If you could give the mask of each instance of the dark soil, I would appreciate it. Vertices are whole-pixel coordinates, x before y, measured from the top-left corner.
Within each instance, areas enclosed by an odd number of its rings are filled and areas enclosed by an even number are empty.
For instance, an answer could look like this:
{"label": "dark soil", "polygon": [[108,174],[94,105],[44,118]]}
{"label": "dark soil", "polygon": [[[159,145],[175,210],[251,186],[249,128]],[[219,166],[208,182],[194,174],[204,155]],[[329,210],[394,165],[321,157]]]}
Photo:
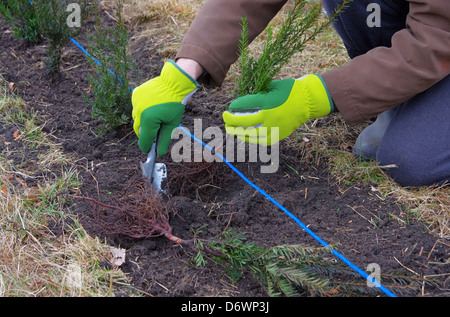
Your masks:
{"label": "dark soil", "polygon": [[[382,273],[415,271],[420,277],[448,273],[448,247],[437,242],[438,238],[428,233],[424,224],[411,219],[409,224],[401,223],[388,215],[401,215],[402,207],[387,199],[380,199],[370,184],[339,185],[330,175],[326,161],[317,166],[281,143],[280,166],[277,172],[272,174],[260,173],[260,163],[236,163],[236,167],[246,176],[280,203],[325,241],[331,245],[337,245],[337,250],[364,271],[369,263],[379,263]],[[80,194],[111,205],[126,205],[127,199],[146,200],[145,181],[141,175],[140,164],[147,156],[140,152],[131,123],[101,137],[96,133],[101,121],[91,118],[91,108],[82,97],[90,91],[87,77],[89,66],[83,53],[71,43],[66,47],[60,73],[49,78],[41,62],[45,54],[45,42],[31,46],[13,37],[8,27],[0,20],[1,71],[5,79],[17,84],[17,92],[42,117],[43,131],[53,135],[69,155],[73,157],[83,183]],[[167,163],[169,175],[169,194],[165,202],[167,219],[174,235],[183,239],[193,239],[193,230],[201,229],[200,237],[205,239],[216,237],[229,228],[244,232],[249,241],[268,246],[283,244],[301,244],[320,247],[319,243],[307,233],[292,219],[245,182],[224,163],[173,163],[168,154],[163,160]],[[117,213],[85,200],[74,199],[70,209],[75,212],[90,234],[104,238],[112,245],[127,249],[127,261],[120,268],[129,275],[132,285],[149,296],[162,297],[201,296],[231,296],[252,297],[267,296],[263,288],[247,272],[236,284],[232,284],[223,267],[212,262],[205,267],[197,267],[190,262],[195,253],[191,248],[177,244],[163,236],[144,238],[135,238],[125,235],[127,223]],[[186,110],[182,125],[193,131],[195,118],[202,118],[203,130],[212,125],[222,127],[221,114],[229,100],[229,94],[225,90],[204,88],[192,98]],[[163,63],[163,58],[159,56],[150,39],[134,44],[134,56],[145,79],[156,77]],[[441,287],[418,289],[410,296],[443,296],[448,286],[444,283]],[[1,127],[2,138],[10,138],[10,130]],[[76,39],[83,45],[83,35]]]}

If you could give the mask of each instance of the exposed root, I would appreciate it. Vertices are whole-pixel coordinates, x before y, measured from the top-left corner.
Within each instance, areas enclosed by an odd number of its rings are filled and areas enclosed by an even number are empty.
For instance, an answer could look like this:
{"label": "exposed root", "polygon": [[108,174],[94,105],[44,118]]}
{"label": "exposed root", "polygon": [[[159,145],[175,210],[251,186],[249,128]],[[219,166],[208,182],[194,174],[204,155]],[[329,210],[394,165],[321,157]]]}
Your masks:
{"label": "exposed root", "polygon": [[188,197],[195,199],[199,199],[204,202],[214,197],[214,193],[213,190],[222,188],[230,179],[230,173],[225,169],[228,168],[224,164],[216,162],[193,162],[180,164],[178,163],[168,162],[168,168],[170,171],[170,178],[168,186],[173,195]]}
{"label": "exposed root", "polygon": [[108,235],[118,234],[138,239],[145,238],[153,238],[163,236],[174,243],[185,246],[194,247],[194,240],[190,239],[186,240],[176,236],[172,232],[172,227],[169,225],[166,207],[163,205],[158,196],[149,194],[142,198],[141,202],[137,202],[136,196],[133,202],[128,202],[128,204],[115,205],[107,204],[90,197],[80,196],[70,196],[75,199],[87,201],[99,207],[95,213],[96,224],[99,226],[102,233]]}

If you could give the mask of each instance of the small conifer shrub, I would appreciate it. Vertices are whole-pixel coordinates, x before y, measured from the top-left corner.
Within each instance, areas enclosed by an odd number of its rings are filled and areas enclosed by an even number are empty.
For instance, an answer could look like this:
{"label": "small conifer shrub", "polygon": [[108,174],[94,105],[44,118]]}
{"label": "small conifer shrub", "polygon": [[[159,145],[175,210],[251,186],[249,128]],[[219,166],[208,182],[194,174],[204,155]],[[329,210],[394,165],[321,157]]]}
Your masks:
{"label": "small conifer shrub", "polygon": [[267,27],[267,38],[263,49],[258,59],[252,56],[249,48],[248,29],[248,22],[246,17],[241,18],[242,37],[239,43],[239,47],[241,74],[237,81],[237,88],[239,96],[250,94],[263,93],[268,91],[271,81],[290,60],[295,53],[300,52],[304,49],[305,44],[312,40],[328,26],[329,26],[338,14],[343,11],[351,0],[344,0],[342,4],[337,7],[329,19],[322,20],[321,16],[322,8],[320,1],[313,2],[306,0],[295,0],[288,12],[287,16],[283,21],[280,29],[275,36],[271,27]]}
{"label": "small conifer shrub", "polygon": [[92,1],[86,0],[33,0],[32,2],[39,24],[39,33],[48,41],[47,46],[46,59],[44,60],[48,74],[53,74],[59,71],[62,53],[64,48],[70,40],[71,37],[75,37],[81,28],[72,26],[68,22],[70,11],[67,10],[70,4],[78,4],[80,9],[80,25],[86,18]]}
{"label": "small conifer shrub", "polygon": [[28,42],[33,44],[38,43],[41,39],[41,35],[39,32],[39,22],[35,10],[33,6],[29,0],[0,0],[0,13],[8,24],[12,27],[14,36],[18,38],[22,38]]}
{"label": "small conifer shrub", "polygon": [[132,107],[131,100],[131,90],[128,77],[136,73],[135,69],[135,65],[127,51],[128,39],[127,29],[122,17],[122,1],[116,1],[116,21],[114,27],[107,29],[101,23],[98,7],[96,10],[96,20],[94,29],[92,34],[88,34],[88,50],[92,57],[88,56],[87,58],[92,68],[88,80],[91,85],[92,98],[85,96],[85,100],[92,106],[92,117],[101,119],[102,125],[99,131],[100,135],[108,131],[127,123],[131,120]]}

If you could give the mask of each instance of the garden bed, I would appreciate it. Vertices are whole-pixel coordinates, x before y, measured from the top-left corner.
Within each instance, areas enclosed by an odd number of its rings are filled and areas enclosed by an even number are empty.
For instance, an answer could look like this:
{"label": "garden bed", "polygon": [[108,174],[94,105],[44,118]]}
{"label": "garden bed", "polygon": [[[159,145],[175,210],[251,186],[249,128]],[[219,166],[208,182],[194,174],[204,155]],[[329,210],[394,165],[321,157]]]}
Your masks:
{"label": "garden bed", "polygon": [[[339,184],[330,174],[326,160],[318,164],[281,143],[279,168],[276,173],[260,174],[260,163],[241,162],[234,165],[248,178],[274,198],[316,234],[364,271],[370,263],[378,263],[383,273],[400,272],[420,276],[437,276],[445,271],[448,258],[448,247],[427,231],[425,224],[411,219],[400,221],[395,217],[406,219],[404,208],[387,197],[382,197],[373,185],[364,183]],[[145,179],[141,176],[140,164],[147,156],[140,152],[131,123],[99,137],[97,131],[101,122],[91,117],[91,109],[82,96],[89,94],[91,88],[87,80],[89,66],[83,53],[71,43],[65,49],[60,72],[52,77],[46,74],[42,60],[45,54],[45,42],[31,46],[13,37],[9,28],[0,19],[0,45],[3,49],[0,68],[5,79],[16,84],[16,91],[38,114],[42,121],[43,131],[53,136],[72,157],[82,181],[79,195],[110,205],[117,206],[144,201],[149,193]],[[221,162],[174,163],[168,155],[162,159],[168,164],[169,194],[164,200],[165,211],[173,234],[182,239],[192,239],[196,230],[199,238],[210,239],[230,229],[244,233],[248,240],[262,245],[299,244],[320,247],[321,245],[286,214],[259,193]],[[197,267],[191,261],[196,252],[188,247],[177,244],[163,237],[134,238],[126,234],[130,219],[91,201],[73,198],[70,208],[91,235],[101,237],[114,246],[126,249],[126,261],[120,268],[130,276],[131,283],[135,288],[150,296],[267,296],[263,288],[247,273],[233,285],[224,267],[211,261],[204,267]],[[203,88],[188,103],[181,125],[193,132],[195,119],[201,118],[203,129],[212,126],[222,127],[221,114],[230,100],[229,93],[224,89]],[[164,60],[153,46],[157,39],[133,44],[135,60],[139,61],[139,68],[146,79],[158,75]],[[412,296],[438,296],[445,293],[446,284],[436,288],[427,286],[413,291]],[[333,120],[330,116],[320,122],[325,125]],[[78,40],[84,45],[82,32]],[[6,135],[12,131],[2,130]]]}

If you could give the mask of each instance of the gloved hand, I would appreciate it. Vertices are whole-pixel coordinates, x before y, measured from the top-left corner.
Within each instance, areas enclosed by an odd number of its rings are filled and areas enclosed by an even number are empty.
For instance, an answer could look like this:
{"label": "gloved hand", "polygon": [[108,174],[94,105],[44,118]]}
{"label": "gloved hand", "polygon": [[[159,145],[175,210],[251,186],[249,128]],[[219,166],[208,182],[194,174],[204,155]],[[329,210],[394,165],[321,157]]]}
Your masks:
{"label": "gloved hand", "polygon": [[[273,81],[268,92],[244,96],[233,101],[229,106],[228,111],[223,112],[223,118],[227,133],[237,135],[238,138],[247,142],[266,145],[272,145],[287,137],[296,129],[310,119],[325,116],[334,111],[334,105],[321,76],[314,74],[310,74],[298,79],[288,79]],[[278,136],[274,134],[273,127],[278,127]]]}
{"label": "gloved hand", "polygon": [[172,131],[178,126],[185,111],[185,106],[190,98],[200,86],[197,82],[176,65],[174,61],[169,60],[165,63],[159,76],[146,82],[134,89],[132,96],[132,117],[134,121],[134,130],[139,139],[139,147],[145,154],[149,152],[159,130],[160,130],[160,139],[157,145],[157,152],[160,157],[166,153],[170,143]]}

